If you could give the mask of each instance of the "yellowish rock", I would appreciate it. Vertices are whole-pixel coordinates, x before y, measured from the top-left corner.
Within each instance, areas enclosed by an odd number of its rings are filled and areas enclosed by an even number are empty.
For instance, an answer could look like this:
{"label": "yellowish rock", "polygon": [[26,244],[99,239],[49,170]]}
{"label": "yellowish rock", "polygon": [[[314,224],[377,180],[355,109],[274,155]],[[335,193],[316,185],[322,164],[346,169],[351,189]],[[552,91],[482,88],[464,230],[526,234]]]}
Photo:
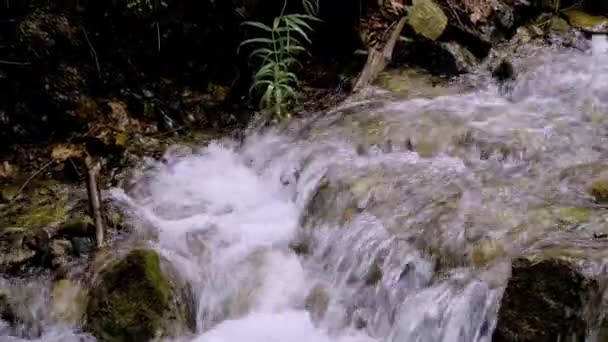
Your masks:
{"label": "yellowish rock", "polygon": [[594,181],[591,185],[589,189],[590,194],[594,197],[595,201],[599,203],[608,203],[608,179],[601,179]]}
{"label": "yellowish rock", "polygon": [[409,10],[407,21],[408,23],[416,33],[428,39],[435,40],[439,38],[446,28],[448,22],[448,18],[440,7],[433,0],[414,0],[413,5]]}
{"label": "yellowish rock", "polygon": [[593,15],[585,12],[579,9],[571,9],[563,12],[563,13],[571,24],[575,27],[589,30],[594,31],[599,31],[608,29],[608,18],[604,16],[597,15]]}

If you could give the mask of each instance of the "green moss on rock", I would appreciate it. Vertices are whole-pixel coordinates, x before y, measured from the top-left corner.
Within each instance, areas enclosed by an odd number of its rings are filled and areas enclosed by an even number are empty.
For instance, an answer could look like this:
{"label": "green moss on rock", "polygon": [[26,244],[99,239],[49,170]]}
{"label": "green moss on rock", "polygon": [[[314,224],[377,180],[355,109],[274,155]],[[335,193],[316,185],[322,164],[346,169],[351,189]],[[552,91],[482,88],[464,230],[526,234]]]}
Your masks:
{"label": "green moss on rock", "polygon": [[93,289],[91,299],[87,308],[87,321],[86,328],[102,341],[120,342],[125,341],[146,341],[165,334],[164,324],[171,309],[172,296],[170,283],[161,270],[159,257],[156,252],[148,250],[134,250],[118,263],[103,273],[101,283]]}
{"label": "green moss on rock", "polygon": [[591,214],[591,210],[587,208],[579,208],[573,207],[571,208],[561,208],[558,213],[559,220],[565,223],[572,224],[582,224],[588,222],[590,219]]}

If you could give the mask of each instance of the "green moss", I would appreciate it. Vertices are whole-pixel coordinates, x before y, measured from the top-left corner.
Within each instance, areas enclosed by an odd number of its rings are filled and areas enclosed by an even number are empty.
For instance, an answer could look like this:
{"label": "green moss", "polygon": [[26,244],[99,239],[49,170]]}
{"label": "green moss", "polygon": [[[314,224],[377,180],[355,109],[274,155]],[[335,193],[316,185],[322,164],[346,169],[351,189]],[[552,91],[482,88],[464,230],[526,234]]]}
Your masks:
{"label": "green moss", "polygon": [[595,198],[596,202],[601,203],[607,203],[608,201],[608,180],[603,179],[601,180],[597,180],[592,183],[589,189],[590,194]]}
{"label": "green moss", "polygon": [[574,208],[563,208],[559,210],[558,214],[559,220],[566,223],[575,224],[580,224],[588,222],[590,218],[591,211],[587,208],[578,208],[572,207]]}
{"label": "green moss", "polygon": [[66,219],[67,215],[67,210],[63,204],[59,203],[60,204],[54,204],[44,205],[27,212],[19,216],[15,220],[15,226],[22,227],[27,229],[36,228],[40,228],[52,223],[60,222]]}
{"label": "green moss", "polygon": [[147,250],[133,250],[124,259],[103,274],[101,283],[94,289],[87,310],[87,329],[102,341],[120,342],[125,341],[144,341],[163,335],[163,325],[166,314],[170,308],[171,294],[171,285],[163,274],[160,267],[160,258],[156,252]]}

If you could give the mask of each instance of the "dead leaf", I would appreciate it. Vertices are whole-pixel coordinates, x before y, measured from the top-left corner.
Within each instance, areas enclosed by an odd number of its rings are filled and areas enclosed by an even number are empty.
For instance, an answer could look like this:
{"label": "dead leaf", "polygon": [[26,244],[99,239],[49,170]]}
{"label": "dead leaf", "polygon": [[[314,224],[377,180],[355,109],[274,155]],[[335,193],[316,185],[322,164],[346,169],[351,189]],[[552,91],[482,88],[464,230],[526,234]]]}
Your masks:
{"label": "dead leaf", "polygon": [[70,158],[80,158],[84,156],[84,150],[81,146],[73,144],[57,144],[53,149],[51,153],[51,157],[55,160],[60,161],[64,161]]}
{"label": "dead leaf", "polygon": [[7,161],[3,161],[0,165],[0,178],[11,179],[9,178],[14,178],[17,174],[18,170],[17,166],[13,165]]}

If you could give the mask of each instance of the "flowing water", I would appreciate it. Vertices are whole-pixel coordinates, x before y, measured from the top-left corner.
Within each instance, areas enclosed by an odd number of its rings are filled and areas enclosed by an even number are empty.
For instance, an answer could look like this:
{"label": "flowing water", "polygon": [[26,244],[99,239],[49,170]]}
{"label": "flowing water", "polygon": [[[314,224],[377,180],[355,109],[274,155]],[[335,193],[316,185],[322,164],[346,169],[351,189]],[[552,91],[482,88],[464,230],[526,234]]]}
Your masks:
{"label": "flowing water", "polygon": [[[450,83],[439,96],[435,88],[430,96],[405,97],[382,94],[371,96],[377,100],[354,101],[318,117],[295,121],[287,129],[253,130],[242,143],[228,140],[214,142],[187,156],[168,153],[162,161],[150,162],[142,179],[133,189],[112,189],[111,197],[131,213],[132,223],[149,246],[156,249],[186,279],[194,294],[196,311],[196,333],[176,340],[207,342],[266,341],[356,342],[379,341],[491,341],[502,294],[510,274],[510,258],[527,253],[574,254],[590,275],[607,276],[607,244],[592,237],[608,232],[608,213],[592,202],[576,170],[608,163],[608,57],[603,39],[594,38],[594,49],[585,52],[555,48],[541,48],[514,60],[519,76],[512,85],[498,86],[484,74]],[[34,323],[18,336],[44,341],[79,341],[91,338],[69,326],[54,324],[45,311],[48,292],[35,294],[44,284],[44,279],[31,284],[5,280],[3,286],[23,295],[17,300]],[[569,213],[585,209],[585,220],[571,219]],[[1,341],[22,341],[4,336]]]}

